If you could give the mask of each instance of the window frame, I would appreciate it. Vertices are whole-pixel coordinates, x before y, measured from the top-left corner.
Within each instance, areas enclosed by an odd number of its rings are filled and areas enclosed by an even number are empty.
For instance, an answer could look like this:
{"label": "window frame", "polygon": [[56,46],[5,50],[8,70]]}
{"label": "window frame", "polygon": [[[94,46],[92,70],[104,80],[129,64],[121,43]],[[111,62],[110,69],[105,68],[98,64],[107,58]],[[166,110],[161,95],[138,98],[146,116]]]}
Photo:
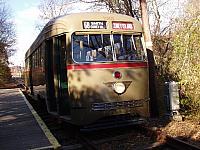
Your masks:
{"label": "window frame", "polygon": [[[142,33],[116,33],[112,34],[94,33],[80,33],[76,34],[76,32],[73,32],[71,35],[71,46],[72,54],[71,52],[72,61],[78,64],[82,64],[95,63],[108,63],[113,62],[111,63],[118,62],[134,62],[138,61],[142,62],[146,61],[145,56],[145,47],[143,42],[142,41]],[[81,62],[83,61],[78,61],[75,59],[74,58],[74,43],[73,36],[87,36],[87,41],[89,46],[90,40],[89,36],[91,35],[99,35],[101,36],[102,44],[103,46],[103,35],[109,35],[110,37],[110,41],[113,57],[113,58],[110,62],[109,60],[105,61],[87,61]],[[131,36],[132,44],[136,49],[136,51],[138,51],[137,49],[136,42],[135,44],[136,39],[134,39],[134,36],[136,36],[140,37],[140,41],[141,47],[142,49],[137,53],[141,55],[141,57],[140,59],[130,60],[123,60],[117,59],[116,52],[116,50],[114,48],[115,41],[114,40],[114,35],[119,35],[121,36],[120,39],[122,47],[124,47],[124,43],[123,38],[124,35],[128,35]],[[144,56],[142,56],[142,54],[144,55]]]}

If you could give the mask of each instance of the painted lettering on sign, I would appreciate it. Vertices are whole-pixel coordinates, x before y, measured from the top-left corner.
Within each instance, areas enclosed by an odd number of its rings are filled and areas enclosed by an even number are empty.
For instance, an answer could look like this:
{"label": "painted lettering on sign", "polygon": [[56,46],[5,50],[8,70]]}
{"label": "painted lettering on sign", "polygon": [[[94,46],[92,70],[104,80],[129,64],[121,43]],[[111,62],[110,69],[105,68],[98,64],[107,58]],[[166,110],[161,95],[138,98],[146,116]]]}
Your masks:
{"label": "painted lettering on sign", "polygon": [[86,29],[106,29],[107,28],[106,25],[106,21],[83,21],[83,28]]}
{"label": "painted lettering on sign", "polygon": [[130,22],[112,22],[112,28],[115,29],[128,30],[133,30],[134,28],[133,24]]}

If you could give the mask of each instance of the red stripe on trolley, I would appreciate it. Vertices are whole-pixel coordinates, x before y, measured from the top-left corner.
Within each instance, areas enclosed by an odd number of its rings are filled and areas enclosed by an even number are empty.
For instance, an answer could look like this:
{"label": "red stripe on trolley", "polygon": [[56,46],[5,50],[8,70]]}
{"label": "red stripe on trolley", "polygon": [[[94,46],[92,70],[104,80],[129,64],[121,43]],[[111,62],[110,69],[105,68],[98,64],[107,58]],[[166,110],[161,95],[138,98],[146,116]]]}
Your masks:
{"label": "red stripe on trolley", "polygon": [[70,70],[74,70],[89,69],[96,69],[100,68],[104,69],[117,68],[137,68],[146,67],[148,66],[147,62],[138,62],[136,63],[123,63],[107,64],[73,64],[67,65],[67,69]]}

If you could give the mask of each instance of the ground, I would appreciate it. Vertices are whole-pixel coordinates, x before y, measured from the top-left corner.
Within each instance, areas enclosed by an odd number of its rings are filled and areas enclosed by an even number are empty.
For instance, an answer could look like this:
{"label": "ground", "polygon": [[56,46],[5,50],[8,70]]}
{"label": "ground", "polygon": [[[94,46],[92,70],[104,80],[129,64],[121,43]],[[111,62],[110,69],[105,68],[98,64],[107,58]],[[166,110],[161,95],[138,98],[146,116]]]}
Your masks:
{"label": "ground", "polygon": [[164,135],[167,135],[181,139],[197,146],[200,147],[200,120],[194,120],[186,119],[182,121],[178,121],[170,120],[167,121],[163,119],[152,119],[154,120],[150,120],[148,126],[151,126],[152,128],[153,129],[162,134],[157,138],[161,138],[158,140],[163,140]]}

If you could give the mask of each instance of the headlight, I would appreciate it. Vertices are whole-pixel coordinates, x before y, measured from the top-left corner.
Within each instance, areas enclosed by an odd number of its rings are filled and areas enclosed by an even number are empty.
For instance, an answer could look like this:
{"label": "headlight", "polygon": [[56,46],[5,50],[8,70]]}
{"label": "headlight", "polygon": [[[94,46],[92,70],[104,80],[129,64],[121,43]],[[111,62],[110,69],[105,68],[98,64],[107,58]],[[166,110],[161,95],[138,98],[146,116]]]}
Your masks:
{"label": "headlight", "polygon": [[120,94],[124,93],[126,88],[124,84],[122,83],[115,83],[114,85],[113,83],[113,88],[116,93]]}

